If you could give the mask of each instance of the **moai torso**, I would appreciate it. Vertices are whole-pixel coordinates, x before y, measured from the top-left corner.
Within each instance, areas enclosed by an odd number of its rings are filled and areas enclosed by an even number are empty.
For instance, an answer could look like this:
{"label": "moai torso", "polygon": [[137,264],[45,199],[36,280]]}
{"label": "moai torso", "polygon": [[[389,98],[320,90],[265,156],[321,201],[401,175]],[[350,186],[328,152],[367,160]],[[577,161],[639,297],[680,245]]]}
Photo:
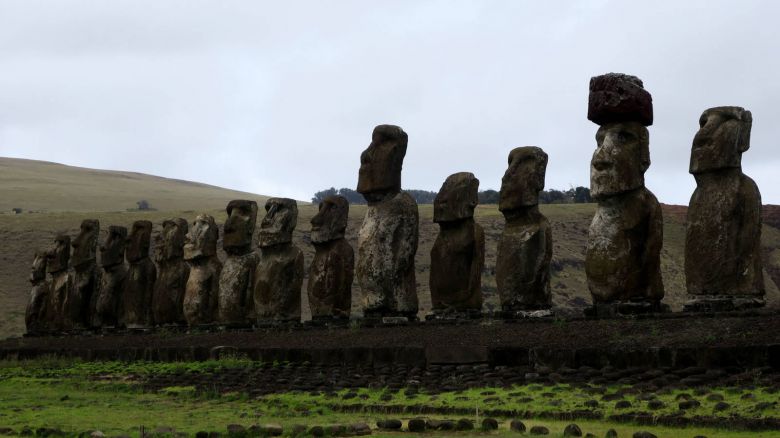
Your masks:
{"label": "moai torso", "polygon": [[67,235],[61,234],[55,238],[54,246],[48,251],[47,256],[46,270],[48,275],[49,302],[47,305],[47,325],[52,329],[57,330],[70,329],[64,314],[64,305],[70,293],[71,287],[71,276],[69,270],[70,248],[70,239]]}
{"label": "moai torso", "polygon": [[304,273],[304,259],[302,251],[292,243],[292,234],[297,222],[297,205],[294,200],[285,198],[270,198],[265,205],[266,214],[261,224],[259,243],[261,253],[255,273],[254,292],[253,297],[255,314],[259,322],[284,321],[299,322],[301,314],[301,290]]}
{"label": "moai torso", "polygon": [[46,320],[46,316],[48,311],[47,307],[50,300],[48,285],[46,281],[46,255],[40,252],[36,252],[32,264],[30,278],[30,282],[32,286],[25,314],[25,321],[27,333],[34,334],[47,331],[49,327]]}
{"label": "moai torso", "polygon": [[181,218],[167,220],[163,221],[163,230],[157,237],[155,249],[155,256],[157,263],[157,276],[152,297],[152,318],[155,325],[184,324],[185,320],[183,310],[183,305],[185,290],[189,274],[189,267],[183,258],[183,249],[185,236],[188,230],[187,221]]}
{"label": "moai torso", "polygon": [[122,311],[119,323],[129,328],[144,328],[152,326],[151,313],[152,295],[157,274],[155,265],[150,258],[149,254],[152,225],[150,221],[135,221],[129,240],[129,245],[126,251],[126,256],[129,266],[125,283],[121,307]]}
{"label": "moai torso", "polygon": [[347,224],[349,204],[346,199],[340,196],[329,196],[319,206],[319,212],[311,220],[312,227],[311,240],[315,248],[315,254],[310,267],[307,288],[307,292],[313,320],[339,318],[349,318],[351,310],[351,289],[354,272],[354,251],[344,237]]}
{"label": "moai torso", "polygon": [[542,149],[532,146],[514,148],[509,154],[507,170],[502,179],[499,208],[505,217],[506,223],[498,245],[496,268],[496,279],[502,311],[506,312],[546,310],[551,308],[550,275],[550,263],[552,256],[552,234],[550,225],[546,217],[538,211],[538,196],[544,185],[548,156]]}
{"label": "moai torso", "polygon": [[741,172],[741,154],[749,148],[749,139],[752,122],[752,114],[740,107],[718,107],[706,110],[700,120],[701,127],[694,139],[691,157],[690,172],[695,176],[697,187],[691,198],[687,219],[685,257],[686,284],[688,293],[693,298],[707,296],[718,298],[743,297],[753,299],[753,306],[763,305],[764,286],[760,248],[761,234],[761,195],[754,181]]}
{"label": "moai torso", "polygon": [[109,226],[107,239],[100,248],[102,270],[97,294],[93,298],[91,306],[91,325],[96,328],[116,327],[120,301],[124,288],[127,271],[124,259],[127,235],[127,228],[118,226]]}
{"label": "moai torso", "polygon": [[99,221],[92,219],[82,221],[79,234],[72,243],[73,251],[72,261],[73,269],[73,282],[71,290],[64,304],[64,313],[68,326],[75,328],[83,328],[90,325],[90,304],[99,287],[100,273],[96,263],[96,257],[99,232]]}
{"label": "moai torso", "polygon": [[393,316],[416,317],[418,309],[418,300],[416,289],[414,258],[417,250],[419,217],[416,203],[410,195],[401,191],[401,170],[408,140],[406,133],[399,126],[381,125],[374,128],[371,145],[362,153],[357,191],[365,197],[368,203],[367,212],[358,235],[358,255],[355,273],[361,290],[362,307],[366,316]]}
{"label": "moai torso", "polygon": [[474,222],[473,211],[476,206],[479,181],[472,173],[462,172],[451,175],[445,180],[434,201],[434,222],[439,223],[440,229],[431,252],[430,288],[433,313],[438,314],[471,312],[480,314],[482,306],[481,275],[484,263],[484,233],[482,227]]}
{"label": "moai torso", "polygon": [[216,255],[216,248],[218,237],[218,228],[213,218],[208,215],[199,215],[195,220],[185,238],[184,257],[190,268],[183,301],[183,314],[189,326],[212,323],[215,317],[219,288],[219,279],[222,267]]}
{"label": "moai torso", "polygon": [[251,324],[254,314],[253,307],[253,279],[255,270],[259,261],[257,253],[252,250],[252,236],[255,227],[257,211],[257,205],[255,201],[235,200],[229,203],[227,207],[228,218],[224,226],[223,248],[228,255],[223,265],[219,281],[218,315],[217,320],[220,324],[239,325]]}

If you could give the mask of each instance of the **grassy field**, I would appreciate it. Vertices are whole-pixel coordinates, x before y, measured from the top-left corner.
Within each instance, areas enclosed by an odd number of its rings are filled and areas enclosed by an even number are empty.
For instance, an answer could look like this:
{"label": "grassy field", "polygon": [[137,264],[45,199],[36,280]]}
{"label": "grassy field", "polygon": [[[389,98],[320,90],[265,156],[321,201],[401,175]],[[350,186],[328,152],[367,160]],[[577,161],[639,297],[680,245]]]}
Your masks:
{"label": "grassy field", "polygon": [[[411,414],[390,415],[370,412],[344,413],[342,408],[359,403],[365,405],[380,404],[398,406],[454,407],[466,409],[459,415],[432,415],[424,418],[470,419],[479,425],[489,409],[513,409],[535,413],[522,420],[528,426],[543,425],[549,428],[552,436],[561,436],[565,426],[573,421],[546,420],[545,414],[563,413],[585,408],[585,401],[600,398],[586,387],[528,385],[511,388],[477,388],[457,393],[428,394],[365,388],[328,394],[288,393],[251,398],[241,393],[196,393],[192,387],[170,387],[154,393],[144,391],[142,383],[145,374],[219,372],[224,369],[257,366],[254,362],[231,358],[221,361],[170,364],[99,362],[84,363],[59,360],[41,360],[29,362],[0,362],[0,427],[8,427],[17,432],[26,427],[33,429],[48,427],[72,433],[98,429],[110,436],[124,434],[139,436],[141,426],[148,431],[164,427],[191,434],[201,431],[226,431],[227,425],[280,424],[288,431],[298,424],[309,427],[364,422],[374,427],[377,420],[387,418],[407,420],[418,416]],[[744,418],[777,417],[780,413],[777,404],[777,394],[766,389],[714,388],[695,396],[703,405],[695,409],[680,411],[677,406],[682,394],[691,395],[691,391],[670,391],[656,396],[666,407],[653,412],[658,415],[675,413],[689,418],[704,415],[737,415]],[[575,421],[584,430],[602,438],[608,429],[615,429],[622,438],[638,430],[647,430],[661,437],[674,437],[703,435],[709,437],[775,437],[777,432],[749,432],[698,427],[682,428],[647,426],[609,421]],[[456,436],[517,435],[508,431],[510,418],[498,417],[499,431],[447,433]],[[710,393],[720,396],[733,407],[728,414],[714,414]],[[606,418],[613,413],[621,413],[612,402],[599,401],[598,409]],[[647,402],[627,393],[625,397],[637,410],[645,409]],[[767,401],[770,407],[757,411],[754,406]],[[401,433],[374,432],[379,436],[395,436]],[[607,393],[614,393],[624,388],[612,385]],[[748,400],[743,397],[748,391],[755,396]]]}

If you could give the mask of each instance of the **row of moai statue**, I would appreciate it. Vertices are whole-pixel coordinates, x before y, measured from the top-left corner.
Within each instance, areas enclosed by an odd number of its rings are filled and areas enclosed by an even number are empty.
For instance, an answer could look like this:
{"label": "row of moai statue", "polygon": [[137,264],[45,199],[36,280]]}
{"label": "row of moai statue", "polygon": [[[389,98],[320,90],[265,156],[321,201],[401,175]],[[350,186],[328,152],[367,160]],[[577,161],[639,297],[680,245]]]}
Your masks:
{"label": "row of moai statue", "polygon": [[[125,227],[110,226],[108,238],[100,248],[102,270],[95,263],[99,224],[93,220],[85,220],[72,246],[67,235],[56,236],[54,249],[35,256],[31,278],[33,288],[27,313],[29,331],[86,327],[145,327],[171,324],[240,326],[265,321],[300,321],[304,263],[302,251],[291,242],[298,215],[294,199],[270,198],[259,232],[259,254],[251,248],[258,207],[253,201],[232,201],[227,207],[228,219],[224,225],[223,248],[228,257],[222,264],[217,257],[218,228],[212,216],[199,215],[189,228],[185,219],[166,220],[156,242],[155,265],[149,258],[152,223],[137,220],[128,236]],[[591,78],[587,118],[599,125],[591,167],[591,194],[598,204],[589,232],[584,269],[594,305],[587,311],[597,316],[665,311],[660,256],[663,239],[663,218],[659,202],[644,185],[644,174],[650,165],[648,126],[653,122],[652,99],[637,77],[612,73]],[[316,252],[310,267],[307,289],[313,320],[344,320],[350,317],[353,273],[358,282],[364,318],[414,320],[418,311],[414,258],[417,251],[419,216],[415,200],[401,189],[401,171],[409,137],[399,126],[383,125],[375,127],[370,145],[361,155],[357,190],[367,199],[367,211],[358,235],[358,259],[344,237],[350,205],[340,196],[327,197],[312,220],[311,240]],[[763,306],[764,289],[760,254],[761,200],[756,184],[741,172],[741,154],[749,148],[751,113],[739,107],[716,107],[703,112],[691,152],[690,171],[698,182],[688,210],[685,251],[686,286],[691,299],[684,309],[692,311],[729,310]],[[538,194],[544,187],[548,155],[536,146],[512,149],[501,185],[499,208],[507,221],[498,245],[495,273],[502,315],[509,318],[551,315],[550,271],[552,236],[550,223],[538,208]],[[430,282],[433,318],[477,318],[482,312],[481,276],[484,264],[485,234],[474,218],[479,182],[470,172],[449,175],[435,199],[433,220],[441,227],[431,252]],[[73,246],[72,272],[67,263]]]}

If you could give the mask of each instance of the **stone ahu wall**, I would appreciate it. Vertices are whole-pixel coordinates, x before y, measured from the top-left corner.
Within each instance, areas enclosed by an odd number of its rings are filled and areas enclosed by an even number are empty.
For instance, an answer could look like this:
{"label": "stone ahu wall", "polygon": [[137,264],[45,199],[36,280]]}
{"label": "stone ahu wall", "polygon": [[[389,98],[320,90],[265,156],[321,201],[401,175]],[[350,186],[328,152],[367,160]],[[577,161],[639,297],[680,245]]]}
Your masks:
{"label": "stone ahu wall", "polygon": [[[156,327],[213,327],[241,329],[301,324],[301,296],[305,267],[302,249],[291,243],[298,213],[296,200],[271,197],[261,209],[251,200],[233,200],[227,205],[222,244],[227,257],[222,263],[216,256],[220,230],[213,217],[201,213],[191,223],[183,218],[167,219],[155,239],[155,253],[151,255],[152,222],[136,221],[131,228],[109,225],[107,240],[98,243],[99,221],[85,219],[77,236],[57,235],[49,250],[36,252],[30,275],[32,287],[25,318],[29,334],[70,333],[92,330],[146,330]],[[593,305],[585,313],[594,317],[667,313],[660,267],[664,223],[658,200],[645,185],[644,174],[651,164],[648,127],[653,123],[652,97],[638,77],[611,73],[591,78],[587,118],[599,125],[590,170],[591,193],[598,205],[588,233],[585,268]],[[324,199],[311,223],[311,244],[316,248],[305,288],[314,325],[342,325],[351,320],[352,284],[355,280],[364,321],[373,324],[403,324],[417,319],[418,307],[414,260],[418,248],[419,216],[416,201],[401,189],[401,174],[409,137],[399,126],[381,125],[374,129],[370,144],[361,154],[357,189],[369,203],[354,249],[344,238],[349,207],[345,198],[334,196]],[[764,288],[760,253],[761,199],[756,183],[741,172],[741,155],[748,150],[753,116],[744,108],[731,106],[706,109],[700,118],[690,154],[690,172],[698,183],[688,210],[685,271],[690,299],[684,311],[701,312],[742,310],[764,306]],[[554,237],[548,219],[538,211],[538,194],[544,187],[548,156],[540,147],[524,146],[511,149],[501,186],[499,209],[507,221],[497,249],[496,279],[501,308],[498,317],[506,319],[552,318],[550,271]],[[434,202],[434,221],[441,227],[431,252],[430,281],[433,313],[427,317],[432,322],[468,320],[482,317],[483,294],[481,280],[485,256],[485,232],[473,219],[479,180],[467,171],[449,175]],[[259,247],[251,243],[260,211]]]}

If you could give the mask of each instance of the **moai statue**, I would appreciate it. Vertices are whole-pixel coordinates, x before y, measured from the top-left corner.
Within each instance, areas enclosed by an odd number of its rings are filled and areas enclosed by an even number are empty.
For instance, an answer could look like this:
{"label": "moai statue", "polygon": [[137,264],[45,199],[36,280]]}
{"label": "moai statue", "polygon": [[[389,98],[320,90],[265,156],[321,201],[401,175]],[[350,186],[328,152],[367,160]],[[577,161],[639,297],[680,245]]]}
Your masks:
{"label": "moai statue", "polygon": [[74,270],[71,290],[63,305],[65,325],[71,328],[87,328],[90,324],[90,304],[94,295],[96,294],[99,283],[99,273],[96,263],[97,247],[100,227],[97,219],[86,219],[81,222],[80,232],[71,244],[73,251],[71,262]]}
{"label": "moai statue", "polygon": [[482,305],[481,275],[484,264],[484,250],[485,240],[483,228],[473,220],[474,210],[478,202],[478,191],[479,181],[471,172],[460,172],[449,176],[443,184],[434,201],[433,221],[439,224],[440,230],[431,252],[430,289],[433,314],[432,319],[447,317],[464,318],[481,316]]}
{"label": "moai statue", "polygon": [[155,237],[155,260],[157,264],[157,276],[152,297],[152,317],[154,324],[159,326],[170,325],[182,325],[186,323],[183,311],[183,303],[186,286],[189,275],[189,267],[183,258],[184,252],[185,236],[188,230],[187,220],[181,218],[163,220],[163,231]]}
{"label": "moai statue", "polygon": [[65,301],[70,294],[71,280],[71,276],[69,271],[70,249],[70,236],[63,234],[59,234],[55,237],[54,244],[47,253],[46,271],[49,275],[49,303],[47,306],[47,324],[51,329],[58,330],[66,330],[71,328],[67,326],[63,313]]}
{"label": "moai statue", "polygon": [[227,254],[227,258],[224,262],[219,281],[219,289],[217,321],[221,325],[240,326],[251,325],[253,310],[253,276],[258,263],[258,256],[252,247],[252,238],[255,227],[257,214],[257,205],[255,201],[243,200],[234,200],[229,202],[226,209],[228,216],[223,229],[223,248]]}
{"label": "moai statue", "polygon": [[344,237],[348,219],[349,203],[343,196],[328,196],[319,205],[319,212],[311,219],[311,241],[315,248],[315,254],[310,267],[307,288],[308,297],[313,320],[349,319],[351,309],[351,290],[354,272],[354,250]]}
{"label": "moai statue", "polygon": [[540,148],[532,146],[514,148],[508,156],[508,167],[503,177],[499,198],[499,209],[505,218],[506,224],[498,245],[496,268],[496,281],[503,315],[508,318],[551,315],[550,263],[552,256],[552,230],[548,219],[539,211],[538,202],[539,193],[544,187],[548,155]]}
{"label": "moai statue", "polygon": [[28,334],[37,334],[48,330],[48,325],[46,319],[50,297],[48,285],[46,281],[46,254],[43,252],[36,252],[33,261],[31,268],[30,281],[32,285],[29,301],[26,308],[25,317],[26,329]]}
{"label": "moai statue", "polygon": [[127,274],[127,267],[124,262],[127,239],[127,228],[120,226],[109,226],[107,239],[100,247],[100,261],[102,269],[98,291],[93,297],[91,305],[91,325],[95,328],[107,328],[116,327],[120,301],[124,290],[124,285]]}
{"label": "moai statue", "polygon": [[152,315],[151,311],[152,295],[157,274],[155,265],[149,256],[152,228],[152,222],[145,220],[140,220],[134,222],[128,241],[126,256],[129,266],[122,299],[120,319],[119,324],[131,329],[152,327]]}
{"label": "moai statue", "polygon": [[612,73],[591,78],[588,114],[588,119],[600,125],[596,135],[597,148],[592,157],[590,178],[591,194],[598,204],[589,232],[585,264],[588,285],[595,305],[590,311],[595,316],[603,316],[662,311],[664,306],[660,304],[664,291],[660,269],[660,254],[663,238],[663,220],[660,206],[656,198],[644,185],[644,174],[650,165],[648,126],[652,124],[652,98],[644,88],[641,80],[633,76]]}
{"label": "moai statue", "polygon": [[761,195],[754,181],[741,172],[741,155],[749,148],[752,119],[751,112],[739,107],[716,107],[704,111],[699,121],[700,127],[693,140],[689,172],[694,175],[697,186],[691,198],[687,216],[685,259],[686,285],[690,300],[684,308],[688,311],[728,311],[763,306],[765,293],[761,255]]}
{"label": "moai statue", "polygon": [[217,243],[219,235],[219,231],[213,217],[205,214],[197,216],[185,238],[184,257],[190,268],[183,303],[183,313],[188,325],[192,326],[212,323],[215,317],[219,287],[219,279],[222,267],[217,255]]}
{"label": "moai statue", "polygon": [[298,213],[296,200],[284,198],[269,198],[265,205],[266,214],[261,224],[259,237],[260,259],[255,272],[254,305],[258,323],[263,324],[277,322],[300,322],[301,312],[301,290],[304,274],[304,253],[292,243],[292,234],[296,226]]}
{"label": "moai statue", "polygon": [[410,195],[401,191],[401,173],[408,140],[407,134],[398,126],[388,125],[379,125],[373,131],[371,143],[361,155],[357,189],[368,202],[367,211],[358,235],[358,251],[356,275],[361,291],[364,314],[366,318],[388,317],[415,318],[418,311],[415,274],[415,255],[417,250],[419,217],[416,203]]}

